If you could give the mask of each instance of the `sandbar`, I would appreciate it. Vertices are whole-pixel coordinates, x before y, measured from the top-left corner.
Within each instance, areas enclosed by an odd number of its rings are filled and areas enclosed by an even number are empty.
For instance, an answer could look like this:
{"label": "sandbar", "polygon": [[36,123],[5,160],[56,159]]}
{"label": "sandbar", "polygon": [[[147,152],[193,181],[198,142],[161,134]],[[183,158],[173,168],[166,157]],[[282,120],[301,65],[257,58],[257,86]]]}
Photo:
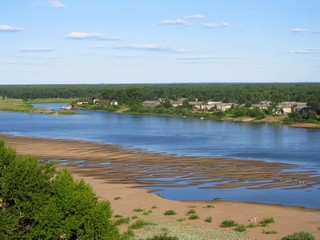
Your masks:
{"label": "sandbar", "polygon": [[[126,149],[113,145],[91,143],[87,142],[7,136],[1,135],[7,146],[15,148],[18,155],[23,156],[29,155],[37,157],[43,161],[54,160],[70,169],[76,179],[83,179],[92,186],[98,196],[111,202],[114,213],[129,217],[141,213],[134,213],[133,209],[140,208],[152,211],[150,215],[141,215],[141,217],[158,222],[169,223],[171,227],[180,227],[203,229],[203,233],[216,229],[220,229],[219,225],[223,220],[232,219],[241,224],[248,225],[251,217],[256,217],[258,221],[268,217],[273,217],[276,222],[265,228],[259,227],[247,229],[248,239],[279,239],[296,231],[308,231],[320,239],[320,210],[264,204],[218,201],[174,201],[163,198],[146,190],[138,189],[138,186],[169,187],[176,183],[173,177],[180,176],[195,180],[190,182],[214,182],[217,188],[231,188],[241,186],[251,186],[260,189],[278,187],[282,185],[294,187],[302,180],[307,188],[309,184],[320,184],[320,177],[308,172],[287,171],[296,168],[289,164],[255,161],[224,159],[216,159],[201,157],[191,157],[162,154]],[[185,215],[190,208],[194,208],[200,218],[196,220],[189,220]],[[164,211],[173,209],[178,213],[174,216],[163,216]],[[211,223],[205,222],[204,219],[210,216],[214,219]],[[177,218],[187,218],[182,222],[178,222]],[[275,234],[266,234],[262,232],[268,231]],[[162,178],[161,184],[156,180]]]}

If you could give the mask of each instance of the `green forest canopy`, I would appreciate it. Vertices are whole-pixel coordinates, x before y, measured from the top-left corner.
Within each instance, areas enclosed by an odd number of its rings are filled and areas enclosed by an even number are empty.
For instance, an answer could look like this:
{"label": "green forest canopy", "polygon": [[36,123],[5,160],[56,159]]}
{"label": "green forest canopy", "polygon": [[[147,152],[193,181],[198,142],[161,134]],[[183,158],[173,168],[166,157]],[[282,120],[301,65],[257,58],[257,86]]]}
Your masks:
{"label": "green forest canopy", "polygon": [[104,84],[98,85],[0,85],[0,95],[4,98],[37,99],[35,98],[72,98],[91,97],[115,100],[121,104],[125,104],[132,101],[136,101],[141,102],[145,100],[153,100],[161,98],[175,100],[181,98],[197,99],[201,101],[212,100],[217,101],[230,102],[239,104],[256,103],[265,100],[271,101],[277,103],[284,101],[315,102],[320,103],[320,83],[256,83],[252,84],[244,83],[240,84],[236,83],[228,84],[216,83],[214,84],[204,83],[202,84],[140,84],[108,85]]}

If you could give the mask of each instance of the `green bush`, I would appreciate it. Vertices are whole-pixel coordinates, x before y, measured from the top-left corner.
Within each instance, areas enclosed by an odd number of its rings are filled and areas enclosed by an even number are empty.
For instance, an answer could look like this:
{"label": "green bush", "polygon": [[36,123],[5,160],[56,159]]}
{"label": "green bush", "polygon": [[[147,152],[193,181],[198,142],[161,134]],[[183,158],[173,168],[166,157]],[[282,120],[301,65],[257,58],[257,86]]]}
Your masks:
{"label": "green bush", "polygon": [[315,240],[315,238],[311,233],[305,232],[298,232],[287,236],[281,239],[284,240]]}
{"label": "green bush", "polygon": [[270,224],[275,222],[273,218],[271,217],[269,218],[265,218],[259,222],[259,226],[265,227]]}
{"label": "green bush", "polygon": [[169,216],[176,215],[176,212],[173,210],[168,210],[163,214]]}
{"label": "green bush", "polygon": [[191,216],[190,214],[188,219],[193,220],[199,219],[199,216],[195,214],[191,214]]}
{"label": "green bush", "polygon": [[94,194],[90,186],[81,181],[75,181],[70,173],[66,170],[58,170],[50,163],[40,164],[36,158],[29,157],[25,158],[18,158],[15,151],[9,148],[6,148],[4,142],[0,139],[0,197],[1,201],[0,212],[0,239],[59,239],[63,237],[65,239],[77,239],[81,237],[83,239],[121,239],[116,227],[111,221],[112,212],[110,207],[110,203],[106,201],[98,201],[98,197]]}
{"label": "green bush", "polygon": [[203,221],[210,223],[212,222],[212,217],[208,217]]}
{"label": "green bush", "polygon": [[191,209],[185,214],[188,215],[196,214],[196,210],[192,209]]}
{"label": "green bush", "polygon": [[238,225],[234,220],[224,220],[219,226],[223,228],[225,228],[234,227]]}

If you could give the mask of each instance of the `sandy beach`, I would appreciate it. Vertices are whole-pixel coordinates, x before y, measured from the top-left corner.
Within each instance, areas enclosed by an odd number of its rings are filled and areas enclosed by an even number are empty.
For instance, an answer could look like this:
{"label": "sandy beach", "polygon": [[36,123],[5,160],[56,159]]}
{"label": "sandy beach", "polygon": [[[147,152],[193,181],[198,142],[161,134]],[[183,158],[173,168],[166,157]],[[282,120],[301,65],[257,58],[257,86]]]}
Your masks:
{"label": "sandy beach", "polygon": [[[190,237],[179,236],[183,239],[279,239],[296,231],[308,231],[320,239],[320,210],[262,204],[218,201],[172,201],[135,187],[142,186],[166,187],[177,183],[169,177],[180,176],[187,176],[200,182],[214,182],[217,188],[230,188],[240,186],[249,186],[257,189],[272,188],[280,185],[290,187],[298,187],[302,180],[306,189],[309,184],[320,184],[320,178],[311,172],[281,171],[285,169],[294,169],[292,165],[288,164],[226,159],[199,158],[195,157],[183,157],[172,155],[166,155],[123,149],[117,146],[74,141],[55,140],[5,136],[1,136],[5,141],[7,146],[14,147],[20,156],[30,155],[35,156],[42,160],[57,160],[60,165],[69,168],[77,179],[83,179],[92,186],[95,192],[103,199],[110,201],[115,215],[121,215],[125,217],[131,217],[135,215],[141,218],[157,223],[159,227],[151,227],[160,232],[166,229],[170,232],[180,231]],[[247,235],[243,234],[239,235],[231,229],[225,230],[218,226],[223,220],[232,219],[240,224],[249,225],[251,217],[256,217],[257,221],[270,217],[274,218],[275,222],[266,227],[247,228]],[[192,207],[200,218],[195,220],[189,220],[186,214]],[[173,209],[177,214],[173,216],[164,216],[164,211]],[[170,179],[165,182],[158,183],[158,177],[164,177]],[[206,217],[212,217],[212,222],[205,222]],[[144,210],[140,212],[133,211],[139,208]],[[144,178],[147,173],[149,175],[148,180]],[[221,238],[212,238],[218,234]],[[142,233],[145,237],[148,231]]]}

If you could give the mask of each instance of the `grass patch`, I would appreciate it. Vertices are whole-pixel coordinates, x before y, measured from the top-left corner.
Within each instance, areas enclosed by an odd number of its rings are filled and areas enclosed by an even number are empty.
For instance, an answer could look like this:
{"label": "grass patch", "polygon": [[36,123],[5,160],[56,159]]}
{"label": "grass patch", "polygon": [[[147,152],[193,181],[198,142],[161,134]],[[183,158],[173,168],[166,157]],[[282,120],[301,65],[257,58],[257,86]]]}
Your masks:
{"label": "grass patch", "polygon": [[196,210],[192,209],[190,209],[186,214],[186,216],[194,214],[196,214]]}
{"label": "grass patch", "polygon": [[257,227],[257,225],[253,223],[251,223],[247,225],[246,224],[246,228],[253,228]]}
{"label": "grass patch", "polygon": [[234,227],[238,225],[238,223],[237,223],[233,220],[224,220],[219,226],[223,228],[227,228]]}
{"label": "grass patch", "polygon": [[154,209],[158,208],[155,204],[154,206],[153,204],[152,209]]}
{"label": "grass patch", "polygon": [[190,220],[194,220],[199,219],[199,216],[195,214],[190,214],[192,215],[189,215],[188,219]]}
{"label": "grass patch", "polygon": [[145,210],[141,208],[137,208],[132,211],[134,212],[143,212]]}
{"label": "grass patch", "polygon": [[146,211],[145,212],[144,210],[143,215],[147,216],[151,214],[153,212],[150,210]]}
{"label": "grass patch", "polygon": [[262,233],[267,234],[277,234],[277,232],[273,230],[263,230]]}
{"label": "grass patch", "polygon": [[180,222],[185,221],[187,219],[185,218],[178,218],[177,221]]}
{"label": "grass patch", "polygon": [[212,222],[212,217],[210,217],[212,216],[208,217],[203,221],[210,223]]}
{"label": "grass patch", "polygon": [[214,205],[210,204],[209,204],[205,207],[208,208],[215,208]]}
{"label": "grass patch", "polygon": [[124,224],[129,224],[130,220],[130,218],[122,218],[124,217],[120,218],[115,221],[115,225],[118,226]]}
{"label": "grass patch", "polygon": [[275,223],[274,219],[271,217],[267,218],[265,218],[258,223],[259,226],[265,227],[272,223]]}
{"label": "grass patch", "polygon": [[146,240],[180,240],[176,237],[171,236],[167,236],[167,234],[160,234],[162,235],[157,235],[151,238],[147,238]]}
{"label": "grass patch", "polygon": [[135,215],[130,218],[132,219],[137,219],[139,217]]}
{"label": "grass patch", "polygon": [[123,216],[118,214],[113,217],[115,218],[122,218]]}
{"label": "grass patch", "polygon": [[113,199],[115,200],[120,200],[122,198],[118,196]]}
{"label": "grass patch", "polygon": [[140,229],[146,226],[150,225],[154,225],[153,223],[145,221],[146,220],[137,220],[136,222],[129,226],[131,227],[128,228],[133,229]]}
{"label": "grass patch", "polygon": [[235,227],[234,230],[234,231],[239,232],[245,232],[246,231],[246,227],[243,225],[239,225]]}
{"label": "grass patch", "polygon": [[176,212],[173,210],[167,210],[164,214],[164,215],[169,216],[176,215]]}
{"label": "grass patch", "polygon": [[133,238],[135,234],[134,234],[133,230],[129,229],[127,231],[122,234],[122,239],[125,239],[123,240],[128,239],[129,239]]}
{"label": "grass patch", "polygon": [[282,240],[316,240],[316,239],[311,233],[307,232],[296,232],[296,233],[289,235],[281,239]]}

